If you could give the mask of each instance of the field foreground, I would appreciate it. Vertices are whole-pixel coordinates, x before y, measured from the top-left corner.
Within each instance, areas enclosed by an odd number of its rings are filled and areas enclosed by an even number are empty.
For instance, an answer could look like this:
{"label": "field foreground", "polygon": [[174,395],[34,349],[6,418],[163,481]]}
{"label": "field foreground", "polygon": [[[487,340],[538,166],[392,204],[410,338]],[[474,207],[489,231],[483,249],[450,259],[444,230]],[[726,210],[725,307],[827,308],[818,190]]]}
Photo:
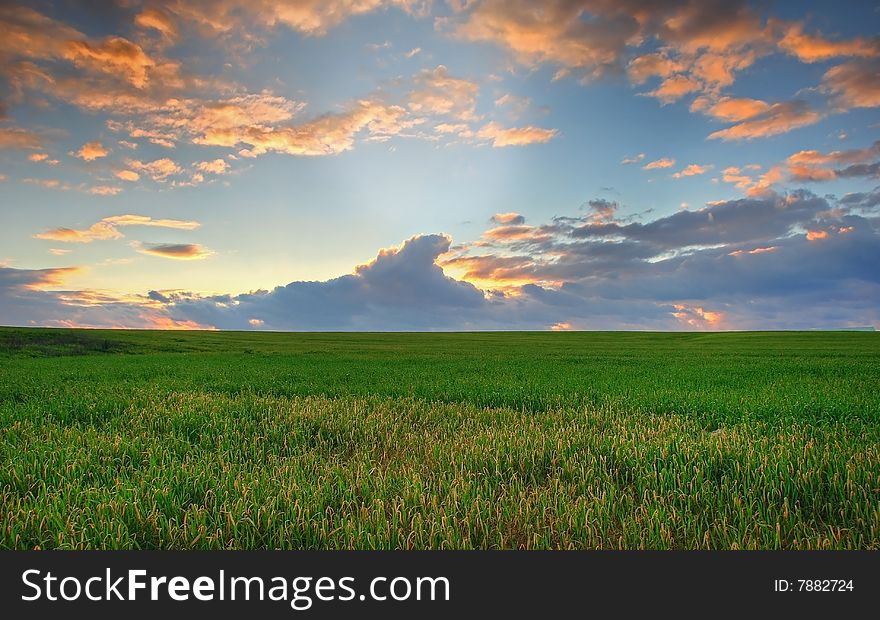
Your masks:
{"label": "field foreground", "polygon": [[301,334],[0,329],[0,548],[753,548],[880,548],[880,333],[747,333],[723,334],[568,333],[379,334]]}

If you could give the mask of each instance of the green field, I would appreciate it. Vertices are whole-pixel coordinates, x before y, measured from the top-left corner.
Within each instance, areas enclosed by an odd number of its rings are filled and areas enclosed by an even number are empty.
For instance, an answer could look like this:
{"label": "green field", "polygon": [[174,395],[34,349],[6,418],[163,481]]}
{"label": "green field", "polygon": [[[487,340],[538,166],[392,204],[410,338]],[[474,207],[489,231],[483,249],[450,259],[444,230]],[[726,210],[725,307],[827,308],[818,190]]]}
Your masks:
{"label": "green field", "polygon": [[880,548],[880,333],[592,333],[308,334],[38,330],[1,328],[0,337],[0,548],[445,548]]}

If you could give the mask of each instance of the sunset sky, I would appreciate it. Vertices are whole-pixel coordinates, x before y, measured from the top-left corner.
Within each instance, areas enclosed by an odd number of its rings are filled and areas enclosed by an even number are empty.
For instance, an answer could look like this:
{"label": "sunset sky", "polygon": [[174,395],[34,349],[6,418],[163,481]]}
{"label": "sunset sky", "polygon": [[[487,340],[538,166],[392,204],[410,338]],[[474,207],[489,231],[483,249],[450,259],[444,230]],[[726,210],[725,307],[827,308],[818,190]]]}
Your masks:
{"label": "sunset sky", "polygon": [[612,1],[362,0],[72,1],[0,4],[0,325],[308,330],[585,329],[709,330],[880,327],[880,4],[873,2]]}

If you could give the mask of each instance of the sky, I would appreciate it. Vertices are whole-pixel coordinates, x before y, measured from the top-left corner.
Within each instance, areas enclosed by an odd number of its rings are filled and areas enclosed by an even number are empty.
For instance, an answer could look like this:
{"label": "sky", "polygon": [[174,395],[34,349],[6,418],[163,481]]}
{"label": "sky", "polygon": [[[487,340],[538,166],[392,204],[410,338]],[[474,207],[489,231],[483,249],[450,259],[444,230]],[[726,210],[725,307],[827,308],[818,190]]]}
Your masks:
{"label": "sky", "polygon": [[880,328],[880,3],[866,1],[794,2],[715,0],[278,0],[64,0],[0,5],[0,324],[57,327],[288,330],[695,330]]}

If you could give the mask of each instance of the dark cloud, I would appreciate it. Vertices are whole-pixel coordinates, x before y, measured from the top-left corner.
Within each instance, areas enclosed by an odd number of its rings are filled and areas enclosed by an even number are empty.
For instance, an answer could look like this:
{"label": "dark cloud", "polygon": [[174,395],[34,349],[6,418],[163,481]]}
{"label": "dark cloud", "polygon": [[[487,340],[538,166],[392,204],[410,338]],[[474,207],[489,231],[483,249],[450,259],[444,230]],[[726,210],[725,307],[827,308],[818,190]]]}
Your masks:
{"label": "dark cloud", "polygon": [[484,294],[473,285],[447,277],[435,262],[437,257],[449,249],[450,239],[442,234],[412,237],[398,249],[384,250],[370,263],[357,267],[354,273],[323,282],[294,282],[267,292],[250,293],[233,297],[185,298],[176,300],[170,310],[174,314],[223,328],[246,328],[254,321],[262,321],[261,326],[273,329],[308,330],[391,330],[456,328],[463,317],[485,305]]}
{"label": "dark cloud", "polygon": [[180,260],[200,260],[210,256],[213,252],[198,244],[145,244],[135,242],[133,245],[138,251],[144,254],[166,258]]}
{"label": "dark cloud", "polygon": [[[593,200],[579,217],[559,217],[546,226],[504,225],[491,229],[495,236],[453,248],[447,235],[416,235],[397,248],[381,250],[373,261],[356,267],[353,273],[325,281],[291,283],[272,290],[204,297],[191,293],[151,291],[140,299],[108,299],[90,291],[56,292],[71,271],[0,269],[0,322],[11,324],[180,327],[215,327],[223,329],[332,330],[394,330],[543,329],[564,326],[585,329],[835,328],[856,325],[880,325],[880,218],[876,216],[877,191],[847,195],[835,202],[802,190],[787,194],[715,203],[696,211],[683,211],[645,223],[614,220],[615,203]],[[517,214],[502,214],[501,220],[513,220]]]}
{"label": "dark cloud", "polygon": [[793,225],[811,220],[820,212],[830,208],[825,200],[806,192],[795,192],[784,198],[775,196],[768,199],[743,199],[719,203],[696,211],[682,210],[672,215],[646,223],[635,222],[623,225],[615,222],[594,224],[588,223],[573,229],[570,235],[575,238],[614,238],[619,237],[648,244],[659,249],[678,249],[693,246],[702,246],[774,239],[786,233]]}

